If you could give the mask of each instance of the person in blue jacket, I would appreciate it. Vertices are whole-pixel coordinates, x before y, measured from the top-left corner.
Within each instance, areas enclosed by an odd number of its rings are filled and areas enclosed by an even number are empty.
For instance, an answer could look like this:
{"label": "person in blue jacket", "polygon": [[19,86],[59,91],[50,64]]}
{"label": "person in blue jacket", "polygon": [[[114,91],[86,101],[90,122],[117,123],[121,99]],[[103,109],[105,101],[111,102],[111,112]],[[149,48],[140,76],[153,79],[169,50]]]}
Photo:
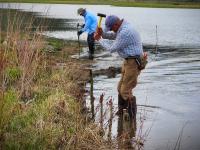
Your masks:
{"label": "person in blue jacket", "polygon": [[84,8],[79,8],[77,11],[77,12],[79,15],[84,17],[85,24],[84,25],[82,29],[77,32],[78,36],[80,36],[83,32],[87,32],[88,33],[87,40],[88,45],[89,49],[89,59],[93,59],[94,51],[94,41],[95,43],[94,36],[95,31],[96,33],[97,23],[98,25],[97,17],[95,15],[88,11]]}

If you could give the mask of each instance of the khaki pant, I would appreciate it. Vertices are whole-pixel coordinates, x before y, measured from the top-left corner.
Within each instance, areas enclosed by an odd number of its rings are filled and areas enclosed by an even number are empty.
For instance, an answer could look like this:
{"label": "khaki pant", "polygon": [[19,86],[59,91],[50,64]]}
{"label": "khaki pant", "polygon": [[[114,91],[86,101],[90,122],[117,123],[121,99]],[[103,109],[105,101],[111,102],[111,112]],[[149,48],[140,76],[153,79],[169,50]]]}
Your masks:
{"label": "khaki pant", "polygon": [[120,95],[121,95],[124,100],[127,100],[132,98],[133,97],[132,94],[132,89],[136,87],[137,83],[137,79],[139,74],[140,74],[140,70],[139,70],[137,65],[135,61],[135,59],[127,59],[129,60],[124,60],[122,67],[122,71],[121,69],[122,75],[118,85],[118,91]]}

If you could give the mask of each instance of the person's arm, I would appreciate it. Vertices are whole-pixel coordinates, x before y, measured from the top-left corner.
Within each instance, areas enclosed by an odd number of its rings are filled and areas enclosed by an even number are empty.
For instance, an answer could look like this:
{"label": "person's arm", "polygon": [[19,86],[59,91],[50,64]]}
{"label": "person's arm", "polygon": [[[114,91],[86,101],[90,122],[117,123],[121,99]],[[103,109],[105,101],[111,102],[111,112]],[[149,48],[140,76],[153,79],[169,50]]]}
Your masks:
{"label": "person's arm", "polygon": [[104,30],[100,27],[98,27],[96,31],[96,36],[98,34],[100,36],[104,39],[108,39],[112,40],[116,39],[116,33],[112,32],[108,32],[102,31]]}
{"label": "person's arm", "polygon": [[81,29],[81,31],[85,32],[89,32],[89,27],[92,21],[90,17],[86,17],[88,18],[85,18],[85,24],[84,28]]}
{"label": "person's arm", "polygon": [[102,34],[102,38],[105,39],[115,40],[116,38],[116,33],[112,32],[103,32]]}
{"label": "person's arm", "polygon": [[107,49],[108,50],[112,53],[122,49],[126,47],[129,43],[130,40],[128,34],[127,35],[124,31],[124,33],[119,34],[111,45],[107,40],[100,39],[99,41],[103,48]]}

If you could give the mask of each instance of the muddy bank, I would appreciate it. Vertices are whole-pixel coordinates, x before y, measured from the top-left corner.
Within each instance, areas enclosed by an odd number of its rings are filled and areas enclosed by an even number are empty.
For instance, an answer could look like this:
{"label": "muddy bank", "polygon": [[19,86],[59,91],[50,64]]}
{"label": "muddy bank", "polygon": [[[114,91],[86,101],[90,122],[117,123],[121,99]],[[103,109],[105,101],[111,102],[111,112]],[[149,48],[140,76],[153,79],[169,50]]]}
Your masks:
{"label": "muddy bank", "polygon": [[95,70],[93,71],[93,75],[94,77],[102,75],[108,76],[106,77],[110,78],[115,78],[117,74],[121,73],[121,67],[108,67],[107,69],[103,69]]}

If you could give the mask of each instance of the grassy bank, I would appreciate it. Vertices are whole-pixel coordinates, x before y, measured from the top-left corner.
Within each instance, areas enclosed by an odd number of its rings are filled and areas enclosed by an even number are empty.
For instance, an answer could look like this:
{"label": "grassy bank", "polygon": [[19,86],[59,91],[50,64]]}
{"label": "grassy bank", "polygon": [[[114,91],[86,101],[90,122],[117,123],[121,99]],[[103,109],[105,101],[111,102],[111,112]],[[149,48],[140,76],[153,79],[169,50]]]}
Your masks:
{"label": "grassy bank", "polygon": [[155,1],[140,2],[122,1],[104,0],[87,0],[83,1],[79,0],[0,0],[0,2],[13,2],[30,3],[46,3],[63,4],[90,4],[107,5],[121,6],[128,7],[143,7],[160,8],[198,8],[199,10],[200,6],[200,2],[153,2]]}
{"label": "grassy bank", "polygon": [[48,39],[39,34],[42,32],[42,28],[38,27],[35,32],[32,32],[31,27],[33,19],[31,18],[32,21],[27,21],[26,27],[22,27],[21,20],[22,16],[15,14],[13,19],[8,17],[5,30],[0,29],[0,114],[0,149],[85,149],[108,149],[108,144],[99,133],[99,127],[90,121],[90,117],[83,113],[82,107],[85,83],[89,81],[89,71],[85,67],[91,62],[71,59],[70,55],[78,52],[77,43],[67,42],[60,40]]}

